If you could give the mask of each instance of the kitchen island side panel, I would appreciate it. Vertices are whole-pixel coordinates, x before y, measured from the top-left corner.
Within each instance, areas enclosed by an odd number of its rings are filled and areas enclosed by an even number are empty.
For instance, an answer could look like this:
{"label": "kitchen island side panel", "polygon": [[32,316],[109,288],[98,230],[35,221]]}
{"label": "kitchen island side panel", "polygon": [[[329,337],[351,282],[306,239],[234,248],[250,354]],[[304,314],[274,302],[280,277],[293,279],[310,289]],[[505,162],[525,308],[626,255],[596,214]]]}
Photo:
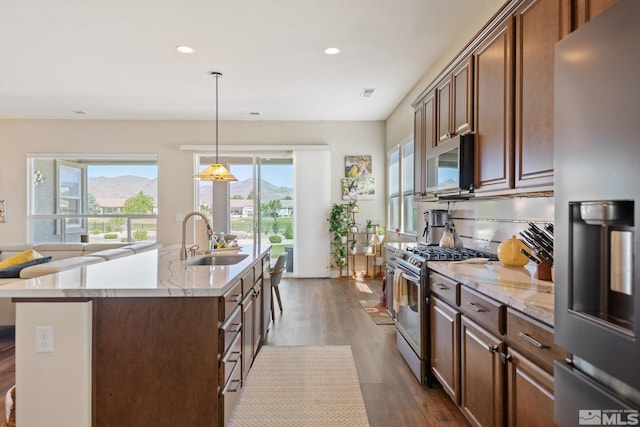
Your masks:
{"label": "kitchen island side panel", "polygon": [[155,298],[101,298],[94,300],[93,333],[93,366],[92,425],[96,427],[116,426],[167,425],[218,426],[219,414],[217,400],[219,379],[218,366],[218,298]]}

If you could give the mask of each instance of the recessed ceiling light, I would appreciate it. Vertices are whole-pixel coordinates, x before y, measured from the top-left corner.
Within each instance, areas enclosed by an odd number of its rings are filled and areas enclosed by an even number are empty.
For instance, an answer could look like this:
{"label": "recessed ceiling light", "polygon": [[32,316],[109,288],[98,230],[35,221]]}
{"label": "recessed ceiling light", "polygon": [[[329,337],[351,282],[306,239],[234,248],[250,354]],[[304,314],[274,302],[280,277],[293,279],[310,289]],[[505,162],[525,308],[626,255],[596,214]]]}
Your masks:
{"label": "recessed ceiling light", "polygon": [[192,48],[188,46],[181,45],[176,47],[177,51],[184,54],[191,54],[195,52],[195,49]]}
{"label": "recessed ceiling light", "polygon": [[335,55],[340,53],[341,51],[339,48],[335,47],[329,47],[324,50],[324,52],[325,54],[330,55]]}

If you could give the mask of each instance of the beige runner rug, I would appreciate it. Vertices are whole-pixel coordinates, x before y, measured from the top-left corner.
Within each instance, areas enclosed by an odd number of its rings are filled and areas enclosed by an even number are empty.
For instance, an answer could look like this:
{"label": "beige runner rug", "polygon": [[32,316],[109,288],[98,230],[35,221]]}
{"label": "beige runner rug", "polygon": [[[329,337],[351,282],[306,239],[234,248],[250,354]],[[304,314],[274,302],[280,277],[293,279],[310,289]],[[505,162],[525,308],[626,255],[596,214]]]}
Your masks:
{"label": "beige runner rug", "polygon": [[350,346],[325,346],[291,347],[263,346],[256,358],[233,414],[229,425],[239,427],[330,426],[334,427],[361,426],[369,426],[358,378]]}

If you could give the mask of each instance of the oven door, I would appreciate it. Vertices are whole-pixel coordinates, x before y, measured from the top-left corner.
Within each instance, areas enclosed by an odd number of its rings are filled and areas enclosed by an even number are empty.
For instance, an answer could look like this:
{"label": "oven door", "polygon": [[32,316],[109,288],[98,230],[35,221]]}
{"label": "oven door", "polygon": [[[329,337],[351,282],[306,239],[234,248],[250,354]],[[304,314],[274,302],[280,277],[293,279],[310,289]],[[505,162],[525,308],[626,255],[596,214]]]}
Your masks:
{"label": "oven door", "polygon": [[420,277],[410,272],[405,271],[402,275],[402,282],[400,285],[400,295],[394,295],[394,304],[398,301],[397,307],[396,320],[397,329],[409,344],[420,359],[424,358],[421,339],[421,312],[423,308],[421,303],[425,297],[422,290]]}

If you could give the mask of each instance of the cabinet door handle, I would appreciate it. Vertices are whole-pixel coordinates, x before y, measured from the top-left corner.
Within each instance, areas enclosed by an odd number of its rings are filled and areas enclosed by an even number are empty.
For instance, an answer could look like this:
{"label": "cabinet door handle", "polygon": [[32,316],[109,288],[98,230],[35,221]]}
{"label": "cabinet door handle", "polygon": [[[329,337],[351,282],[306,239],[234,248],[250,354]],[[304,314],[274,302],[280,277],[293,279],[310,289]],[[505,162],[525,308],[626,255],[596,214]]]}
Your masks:
{"label": "cabinet door handle", "polygon": [[222,330],[226,332],[238,332],[241,330],[242,324],[241,322],[237,323],[233,323],[227,326],[222,326]]}
{"label": "cabinet door handle", "polygon": [[489,352],[494,353],[498,351],[498,347],[499,346],[490,344],[486,346]]}
{"label": "cabinet door handle", "polygon": [[233,295],[232,295],[228,298],[230,302],[233,302],[240,303],[242,299],[242,295],[240,294],[235,294]]}
{"label": "cabinet door handle", "polygon": [[[222,391],[221,394],[224,395],[229,392],[233,393],[238,391],[240,388],[240,380],[232,380],[227,383],[227,384]],[[235,385],[235,388],[231,388],[232,385]]]}
{"label": "cabinet door handle", "polygon": [[527,334],[523,332],[519,332],[518,335],[520,337],[530,344],[538,348],[539,349],[545,349],[550,347],[548,346],[543,344],[538,341]]}
{"label": "cabinet door handle", "polygon": [[[223,362],[227,363],[232,362],[236,363],[240,361],[242,352],[240,351],[236,351],[232,352],[223,359]],[[236,358],[232,360],[232,356],[236,356]]]}
{"label": "cabinet door handle", "polygon": [[470,307],[473,310],[477,312],[486,312],[487,310],[481,307],[476,303],[470,302],[469,302],[465,304]]}
{"label": "cabinet door handle", "polygon": [[449,287],[439,283],[436,283],[435,286],[440,290],[448,290],[449,288]]}

